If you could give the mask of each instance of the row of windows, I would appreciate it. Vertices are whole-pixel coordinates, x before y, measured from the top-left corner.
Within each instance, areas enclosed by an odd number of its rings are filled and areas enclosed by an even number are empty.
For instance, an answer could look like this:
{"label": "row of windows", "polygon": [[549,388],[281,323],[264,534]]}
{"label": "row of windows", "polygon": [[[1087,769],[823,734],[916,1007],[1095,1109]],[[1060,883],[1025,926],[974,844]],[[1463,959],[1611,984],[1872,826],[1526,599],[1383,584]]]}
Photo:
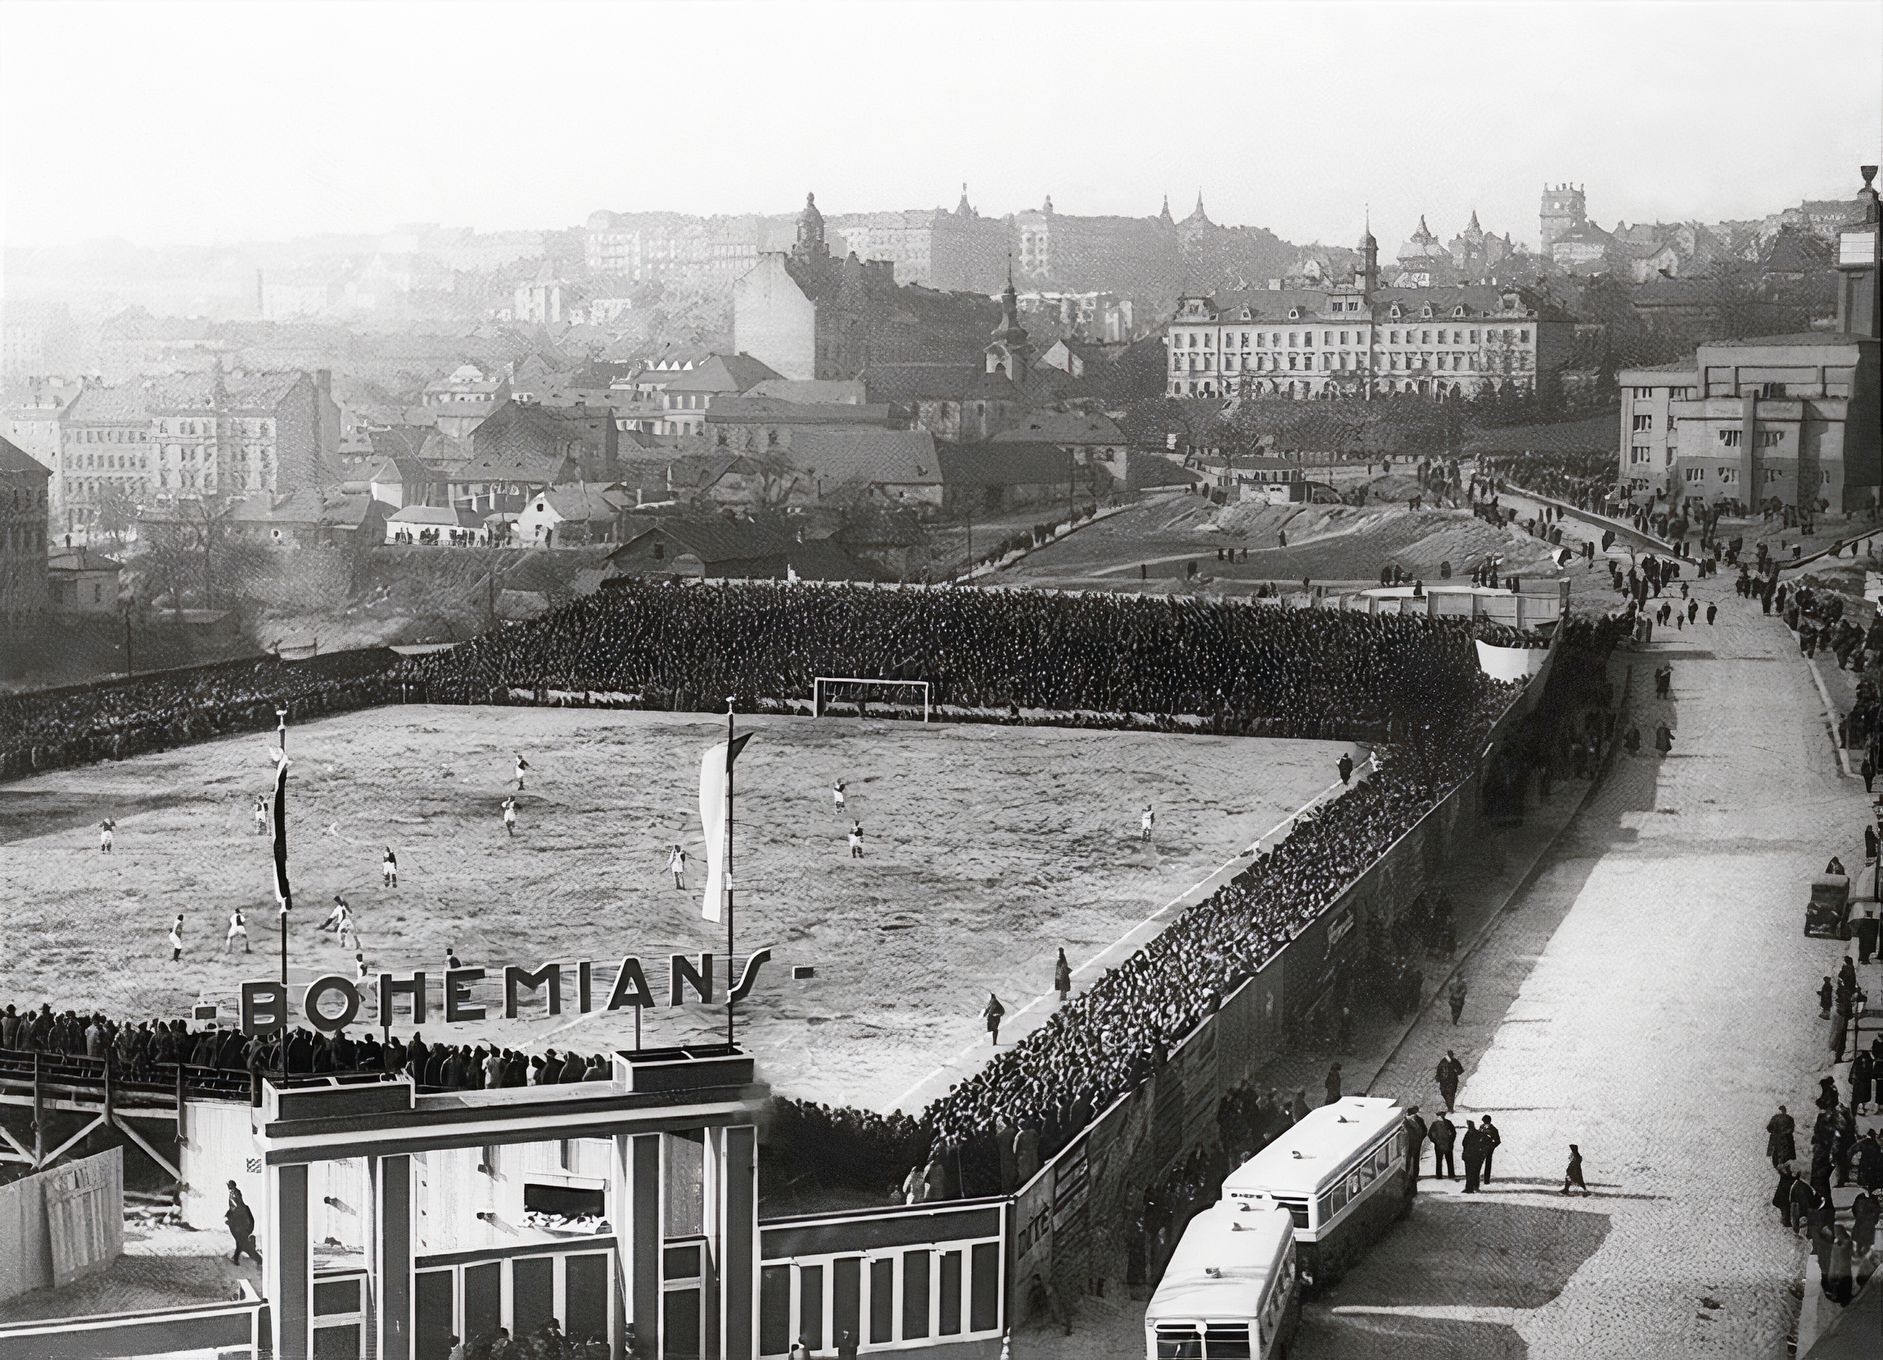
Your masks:
{"label": "row of windows", "polygon": [[[1376,352],[1373,357],[1373,367],[1380,370],[1409,371],[1420,368],[1437,371],[1474,372],[1479,368],[1478,355],[1425,352]],[[1311,371],[1316,370],[1315,353],[1285,355],[1265,354],[1242,356],[1241,369],[1248,372]],[[1320,371],[1361,371],[1367,367],[1365,354],[1346,351],[1320,354]],[[1172,357],[1172,373],[1212,372],[1213,356],[1206,354]],[[1504,356],[1514,368],[1528,368],[1532,358],[1526,351]],[[1224,355],[1223,372],[1238,371],[1238,355]],[[1636,430],[1648,428],[1637,423]]]}
{"label": "row of windows", "polygon": [[72,441],[78,443],[131,443],[144,442],[148,437],[147,432],[139,429],[122,427],[97,429],[86,427],[76,427],[69,430]]}
{"label": "row of windows", "polygon": [[[1240,332],[1238,344],[1237,333],[1221,332],[1221,348],[1293,348],[1314,346],[1314,331],[1299,332]],[[1369,343],[1402,344],[1402,329],[1390,328],[1381,335],[1362,330],[1322,330],[1320,344],[1328,347],[1353,344],[1364,347]],[[1425,330],[1403,330],[1403,342],[1409,344],[1480,344],[1481,329],[1439,331]],[[1191,330],[1174,334],[1173,348],[1216,348],[1215,332]],[[1484,342],[1530,343],[1530,331],[1527,327],[1482,329]]]}
{"label": "row of windows", "polygon": [[1395,1134],[1375,1148],[1367,1158],[1351,1170],[1345,1179],[1320,1198],[1318,1224],[1324,1227],[1367,1187],[1390,1170],[1393,1164],[1400,1135]]}
{"label": "row of windows", "polygon": [[[1712,468],[1702,465],[1687,465],[1682,470],[1683,480],[1690,484],[1703,482],[1711,475],[1724,485],[1734,485],[1738,484],[1740,469],[1735,465],[1723,464]],[[1768,484],[1779,481],[1793,474],[1790,468],[1765,468],[1763,479]],[[1822,485],[1829,485],[1833,479],[1830,469],[1820,469],[1819,480]]]}
{"label": "row of windows", "polygon": [[1669,400],[1691,400],[1695,395],[1695,388],[1688,386],[1657,389],[1650,387],[1634,387],[1631,392],[1634,399],[1640,401],[1653,400],[1658,390]]}
{"label": "row of windows", "polygon": [[[1716,432],[1719,441],[1724,447],[1734,448],[1742,447],[1743,430],[1739,428],[1724,428]],[[1783,442],[1784,432],[1780,430],[1757,430],[1757,447],[1765,448],[1777,446]]]}

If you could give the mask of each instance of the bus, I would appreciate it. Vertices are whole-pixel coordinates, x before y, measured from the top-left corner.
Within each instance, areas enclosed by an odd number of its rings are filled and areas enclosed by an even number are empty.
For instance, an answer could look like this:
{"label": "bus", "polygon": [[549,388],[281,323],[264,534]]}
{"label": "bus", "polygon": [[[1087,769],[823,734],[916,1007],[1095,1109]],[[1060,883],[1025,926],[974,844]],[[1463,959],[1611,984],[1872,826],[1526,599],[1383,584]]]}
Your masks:
{"label": "bus", "polygon": [[1224,1200],[1193,1216],[1176,1247],[1146,1311],[1146,1357],[1151,1360],[1265,1360],[1285,1355],[1300,1315],[1293,1218],[1282,1206],[1256,1199]]}
{"label": "bus", "polygon": [[1409,1164],[1404,1109],[1388,1098],[1351,1096],[1315,1109],[1227,1176],[1222,1189],[1225,1199],[1273,1200],[1291,1213],[1305,1288],[1330,1285],[1396,1220],[1409,1212],[1417,1181]]}

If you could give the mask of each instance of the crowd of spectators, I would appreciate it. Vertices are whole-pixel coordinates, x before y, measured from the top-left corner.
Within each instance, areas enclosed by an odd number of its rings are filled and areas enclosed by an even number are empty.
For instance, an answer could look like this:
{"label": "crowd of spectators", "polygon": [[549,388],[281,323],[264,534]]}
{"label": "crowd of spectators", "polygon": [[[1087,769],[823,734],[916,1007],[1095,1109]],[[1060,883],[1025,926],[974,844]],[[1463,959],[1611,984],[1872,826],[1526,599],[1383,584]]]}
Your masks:
{"label": "crowd of spectators", "polygon": [[35,1053],[80,1069],[71,1074],[101,1079],[106,1060],[117,1080],[184,1085],[228,1092],[253,1087],[260,1076],[409,1075],[421,1090],[449,1091],[544,1085],[611,1079],[612,1067],[608,1055],[550,1051],[535,1055],[489,1045],[429,1044],[416,1032],[409,1041],[390,1034],[384,1041],[369,1031],[356,1038],[343,1030],[330,1033],[294,1027],[284,1036],[250,1037],[233,1028],[192,1027],[179,1018],[122,1022],[101,1014],[53,1010],[49,1003],[21,1008],[11,1003],[0,1008],[0,1067],[16,1076],[29,1070]]}
{"label": "crowd of spectators", "polygon": [[935,705],[1022,717],[1027,710],[1086,715],[1115,726],[1200,714],[1226,719],[1226,729],[1315,737],[1382,728],[1415,695],[1423,708],[1447,708],[1474,691],[1479,677],[1469,640],[1483,631],[1473,622],[1274,607],[1241,601],[1046,592],[753,584],[700,588],[634,582],[578,601],[541,619],[402,663],[398,673],[437,700],[485,702],[519,692],[612,695],[648,708],[718,711],[730,695],[746,711],[809,695],[815,676],[927,679]]}
{"label": "crowd of spectators", "polygon": [[397,700],[402,692],[388,670],[390,652],[340,653],[304,662],[240,661],[81,686],[0,696],[0,779],[130,756],[238,732],[270,730],[277,726],[276,708],[286,705],[299,717],[351,710]]}
{"label": "crowd of spectators", "polygon": [[1535,492],[1595,513],[1604,510],[1609,504],[1617,482],[1614,452],[1533,452],[1479,460],[1477,474],[1473,479],[1473,495],[1493,496],[1505,488]]}

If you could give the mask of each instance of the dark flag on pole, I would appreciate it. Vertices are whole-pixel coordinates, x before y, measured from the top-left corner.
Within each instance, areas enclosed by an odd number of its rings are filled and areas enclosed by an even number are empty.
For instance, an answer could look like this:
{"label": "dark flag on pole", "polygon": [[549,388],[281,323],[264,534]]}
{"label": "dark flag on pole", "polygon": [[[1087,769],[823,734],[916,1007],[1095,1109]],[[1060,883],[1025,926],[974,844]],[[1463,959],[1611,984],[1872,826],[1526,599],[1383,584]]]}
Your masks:
{"label": "dark flag on pole", "polygon": [[289,882],[287,864],[288,845],[287,841],[286,796],[288,761],[284,754],[277,757],[277,772],[272,811],[273,815],[273,853],[276,896],[281,910],[285,912],[291,909],[291,888]]}

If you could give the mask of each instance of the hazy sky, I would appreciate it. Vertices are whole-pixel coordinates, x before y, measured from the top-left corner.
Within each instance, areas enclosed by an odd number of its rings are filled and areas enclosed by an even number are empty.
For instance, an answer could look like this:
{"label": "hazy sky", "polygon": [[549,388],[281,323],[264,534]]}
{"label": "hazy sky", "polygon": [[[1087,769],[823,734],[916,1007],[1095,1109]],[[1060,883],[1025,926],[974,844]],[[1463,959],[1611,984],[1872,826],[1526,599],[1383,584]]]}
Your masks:
{"label": "hazy sky", "polygon": [[1486,227],[1534,240],[1538,194],[1546,181],[1582,181],[1597,220],[1756,216],[1811,195],[1852,195],[1883,141],[1883,2],[1474,4],[1046,3],[547,3],[396,2],[65,3],[0,3],[0,205],[8,245],[46,245],[112,234],[150,245],[370,231],[421,220],[489,229],[576,225],[594,208],[792,212],[810,187],[827,212],[954,204],[963,179],[984,214],[1037,206],[1048,192],[1061,212],[1152,214],[1165,192],[1181,217],[1201,187],[1216,221],[1266,225],[1288,239],[1350,242],[1370,201],[1375,229],[1390,251],[1423,213],[1448,236],[1476,206]]}

